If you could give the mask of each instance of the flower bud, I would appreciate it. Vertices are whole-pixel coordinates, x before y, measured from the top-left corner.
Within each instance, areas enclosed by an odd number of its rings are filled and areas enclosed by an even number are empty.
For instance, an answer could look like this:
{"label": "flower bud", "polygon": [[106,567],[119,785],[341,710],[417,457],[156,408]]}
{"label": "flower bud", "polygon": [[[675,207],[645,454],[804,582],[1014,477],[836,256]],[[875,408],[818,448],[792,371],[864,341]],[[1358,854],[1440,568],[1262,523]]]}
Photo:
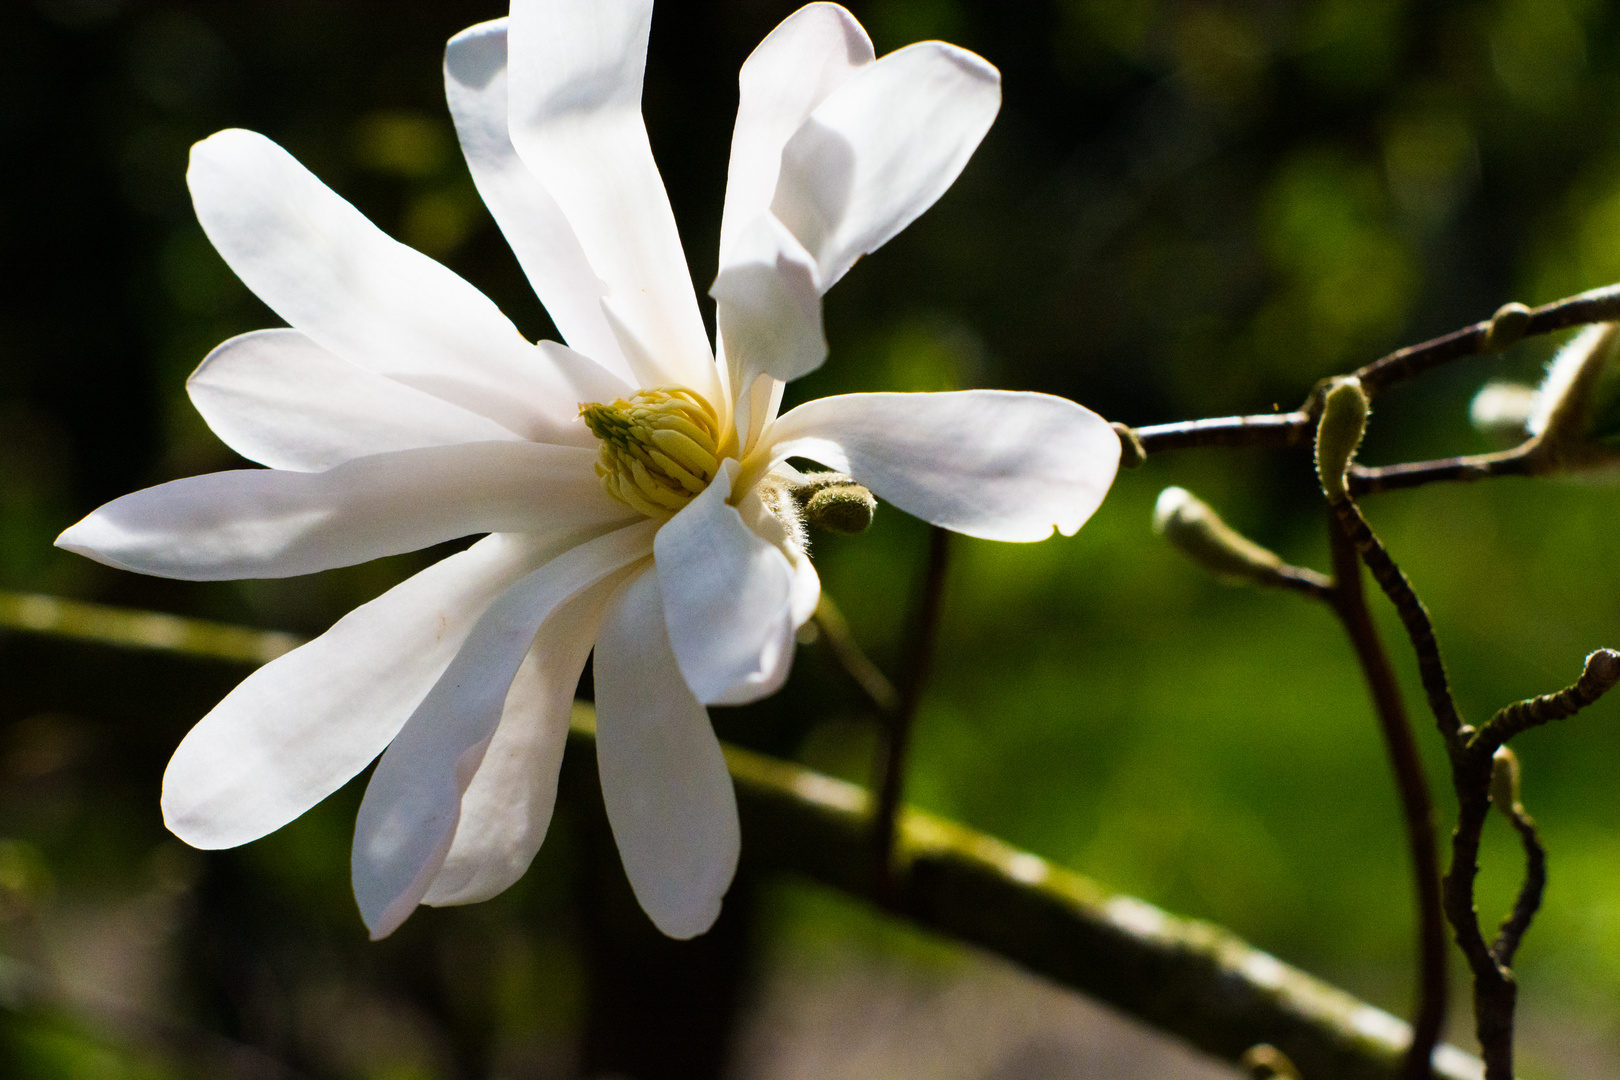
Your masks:
{"label": "flower bud", "polygon": [[1496,750],[1493,756],[1489,793],[1492,805],[1505,815],[1511,818],[1514,811],[1520,807],[1520,766],[1516,756],[1508,746],[1503,745]]}
{"label": "flower bud", "polygon": [[1542,451],[1549,469],[1585,469],[1620,462],[1620,324],[1608,323],[1591,326],[1571,340],[1550,363],[1528,423],[1529,432],[1541,437]]}
{"label": "flower bud", "polygon": [[1518,442],[1529,434],[1529,421],[1536,409],[1538,398],[1535,388],[1521,384],[1508,382],[1490,382],[1477,392],[1470,404],[1470,419],[1475,429],[1504,442]]}
{"label": "flower bud", "polygon": [[1369,402],[1359,380],[1352,376],[1334,380],[1328,387],[1324,396],[1316,443],[1316,464],[1320,480],[1330,502],[1337,502],[1347,497],[1346,475],[1365,431],[1369,410]]}
{"label": "flower bud", "polygon": [[1147,453],[1139,437],[1130,426],[1114,421],[1110,426],[1118,436],[1121,442],[1121,455],[1119,467],[1123,469],[1136,469],[1146,462]]}
{"label": "flower bud", "polygon": [[806,522],[823,529],[848,535],[863,533],[872,523],[877,504],[870,491],[845,474],[832,472],[799,473],[778,467]]}
{"label": "flower bud", "polygon": [[1493,316],[1486,331],[1483,345],[1486,352],[1503,352],[1522,338],[1529,327],[1533,317],[1530,309],[1521,303],[1511,302],[1502,306]]}
{"label": "flower bud", "polygon": [[1213,509],[1183,488],[1170,486],[1162,492],[1157,501],[1153,520],[1154,531],[1196,564],[1228,583],[1268,582],[1284,564],[1279,556],[1245,537],[1227,525]]}

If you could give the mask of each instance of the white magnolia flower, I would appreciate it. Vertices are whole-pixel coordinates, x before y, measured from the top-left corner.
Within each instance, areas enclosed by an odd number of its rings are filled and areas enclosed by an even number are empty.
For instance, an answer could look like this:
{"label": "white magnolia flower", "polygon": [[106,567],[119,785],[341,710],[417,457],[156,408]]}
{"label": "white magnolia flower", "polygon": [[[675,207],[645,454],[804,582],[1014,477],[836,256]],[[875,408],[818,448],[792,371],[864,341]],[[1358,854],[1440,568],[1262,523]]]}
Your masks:
{"label": "white magnolia flower", "polygon": [[720,340],[711,348],[639,109],[651,0],[514,0],[509,18],[475,26],[449,42],[445,66],[449,104],[476,185],[568,345],[527,342],[485,296],[444,267],[387,237],[270,140],[248,131],[224,130],[194,147],[188,179],[201,225],[226,262],[291,328],[246,333],[214,349],[187,383],[194,404],[225,443],[269,468],[195,476],[119,498],[64,532],[58,544],[119,568],[191,580],[297,576],[481,533],[490,534],[347,615],[321,637],[253,673],[187,735],[162,786],[165,821],[179,837],[203,849],[235,846],[282,827],[381,756],[358,816],[353,853],[354,893],[374,937],[390,934],[418,904],[460,904],[495,896],[525,872],[548,827],[576,680],[594,647],[599,773],[611,825],[636,897],[664,933],[686,938],[710,927],[734,872],[739,844],[734,792],[704,706],[755,701],[781,686],[820,585],[770,477],[797,456],[846,472],[900,509],[967,535],[1023,542],[1076,531],[1100,502],[1115,472],[1119,441],[1099,417],[1062,398],[1022,393],[862,394],[816,400],[777,416],[783,384],[823,362],[820,297],[859,257],[884,243],[935,201],[959,173],[999,109],[999,74],[979,57],[942,42],[919,43],[876,60],[864,30],[838,5],[811,4],[780,24],[744,64],[715,285]]}

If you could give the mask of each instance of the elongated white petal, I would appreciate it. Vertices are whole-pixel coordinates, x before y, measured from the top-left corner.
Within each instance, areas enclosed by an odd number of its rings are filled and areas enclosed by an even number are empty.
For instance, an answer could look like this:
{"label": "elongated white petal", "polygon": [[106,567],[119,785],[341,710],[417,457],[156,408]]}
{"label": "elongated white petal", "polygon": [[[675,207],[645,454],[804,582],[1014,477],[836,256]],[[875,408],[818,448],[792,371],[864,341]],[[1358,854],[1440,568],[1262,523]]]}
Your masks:
{"label": "elongated white petal", "polygon": [[830,288],[861,255],[874,251],[931,206],[954,182],[992,122],[1000,106],[999,72],[977,55],[941,42],[922,42],[893,52],[854,73],[825,99],[787,142],[771,209],[817,259],[821,289]]}
{"label": "elongated white petal", "polygon": [[558,204],[616,308],[639,340],[654,346],[666,383],[678,383],[712,396],[718,388],[712,356],[670,206],[648,143],[639,108],[652,0],[513,0],[508,27],[510,134],[523,162]]}
{"label": "elongated white petal", "polygon": [[[817,271],[813,259],[777,219],[766,211],[733,242],[728,262],[721,270],[710,292],[717,302],[717,319],[733,388],[751,388],[756,377],[762,373],[787,382],[818,368],[828,355],[823,331]],[[748,422],[739,409],[739,433],[746,438]]]}
{"label": "elongated white petal", "polygon": [[511,586],[478,619],[459,651],[378,762],[359,812],[351,861],[355,895],[374,940],[392,932],[419,903],[442,866],[457,830],[462,798],[476,774],[500,722],[512,682],[543,624],[556,615],[563,620],[553,634],[573,652],[583,629],[594,629],[605,594],[575,608],[568,605],[598,582],[648,555],[656,522],[644,521],[565,551]]}
{"label": "elongated white petal", "polygon": [[1055,526],[1064,536],[1074,534],[1096,509],[1113,481],[1120,454],[1119,438],[1100,416],[1066,399],[1041,394],[976,390],[933,394],[876,393],[828,397],[805,403],[782,416],[768,434],[773,459],[803,456],[850,475],[898,508],[939,526],[981,538],[1009,541],[1033,541],[1047,538]]}
{"label": "elongated white petal", "polygon": [[769,208],[777,184],[783,146],[819,103],[858,69],[874,60],[873,47],[864,30],[849,12],[835,3],[812,3],[791,14],[758,45],[743,64],[739,77],[739,105],[732,143],[721,232],[722,269],[734,237]]}
{"label": "elongated white petal", "polygon": [[596,455],[587,449],[522,442],[491,442],[420,448],[361,457],[320,473],[243,469],[197,476],[138,491],[105,505],[61,534],[56,545],[120,569],[187,580],[288,577],[343,566],[483,532],[520,531],[579,542],[636,516],[602,492],[592,470]]}
{"label": "elongated white petal", "polygon": [[737,510],[727,502],[738,467],[734,460],[726,460],[712,483],[658,532],[655,549],[669,638],[686,684],[699,701],[708,704],[741,704],[764,697],[778,689],[789,665],[794,644],[793,603],[795,572],[779,548],[750,529]]}
{"label": "elongated white petal", "polygon": [[300,471],[320,471],[368,454],[427,446],[521,439],[490,419],[343,360],[294,329],[258,330],[231,338],[210,352],[186,383],[191,400],[216,435],[242,456],[273,468]]}
{"label": "elongated white petal", "polygon": [[166,825],[183,840],[199,848],[228,848],[256,839],[298,817],[358,773],[386,747],[455,654],[476,619],[495,598],[545,554],[528,539],[501,535],[485,538],[463,552],[448,557],[345,616],[323,635],[255,671],[194,726],[175,752],[163,780],[162,808]]}
{"label": "elongated white petal", "polygon": [[473,26],[449,40],[445,58],[445,77],[448,102],[463,152],[480,194],[517,257],[535,291],[567,344],[628,380],[630,376],[599,305],[608,288],[596,274],[557,203],[518,157],[511,141],[508,119],[507,22],[504,18]]}
{"label": "elongated white petal", "polygon": [[682,940],[704,932],[713,924],[736,868],[741,843],[735,796],[723,755],[704,708],[687,688],[670,647],[657,568],[651,568],[619,587],[599,632],[594,656],[598,763],[606,811],[631,887],[644,910],[663,933]]}
{"label": "elongated white petal", "polygon": [[444,266],[385,235],[276,144],[254,132],[229,128],[193,146],[187,178],[200,224],[231,269],[273,310],[317,343],[359,366],[389,376],[488,417],[526,438],[584,444],[573,417],[579,397],[566,375],[529,343],[483,294]]}

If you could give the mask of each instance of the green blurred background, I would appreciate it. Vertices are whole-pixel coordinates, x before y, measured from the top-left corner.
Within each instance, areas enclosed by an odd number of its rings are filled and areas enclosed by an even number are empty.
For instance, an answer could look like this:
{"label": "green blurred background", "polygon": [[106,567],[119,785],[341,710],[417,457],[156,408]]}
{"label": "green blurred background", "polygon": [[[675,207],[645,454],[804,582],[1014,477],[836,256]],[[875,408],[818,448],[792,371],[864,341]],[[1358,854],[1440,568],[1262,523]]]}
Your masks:
{"label": "green blurred background", "polygon": [[[875,0],[850,4],[882,51],[935,36],[975,49],[1002,69],[1006,103],[983,147],[941,203],[828,295],[829,364],[789,390],[790,400],[852,390],[1000,387],[1058,392],[1130,424],[1295,407],[1316,379],[1483,317],[1509,298],[1535,304],[1620,278],[1620,12],[1598,1]],[[659,940],[632,905],[589,785],[565,788],[552,836],[523,883],[478,908],[420,912],[389,942],[368,945],[346,884],[356,783],[284,831],[231,853],[194,853],[163,832],[156,802],[163,762],[188,725],[244,673],[0,634],[0,951],[54,968],[85,995],[180,1018],[162,1038],[117,1011],[0,1010],[0,1072],[27,1077],[181,1077],[229,1061],[231,1073],[365,1078],[739,1075],[735,1047],[771,973],[820,955],[899,956],[925,979],[970,963],[821,893],[743,875],[714,934],[690,946]],[[277,323],[214,255],[192,216],[183,180],[188,145],[223,126],[251,127],[274,138],[392,234],[444,261],[491,295],[531,338],[554,335],[459,162],[439,80],[444,39],[502,11],[497,0],[13,0],[0,15],[0,243],[10,283],[0,295],[0,585],[312,634],[441,552],[292,581],[186,584],[125,575],[51,549],[55,533],[100,503],[143,485],[238,464],[189,407],[182,382],[208,349],[231,334]],[[1323,511],[1303,452],[1202,450],[1164,454],[1128,474],[1080,535],[1029,546],[959,542],[948,583],[940,661],[919,721],[910,798],[1180,913],[1209,918],[1397,1013],[1407,1011],[1412,948],[1408,874],[1392,786],[1360,676],[1332,616],[1296,597],[1222,589],[1156,542],[1147,525],[1157,492],[1181,483],[1290,560],[1325,567]],[[1588,649],[1620,645],[1620,495],[1611,485],[1508,480],[1379,496],[1366,509],[1430,606],[1466,717],[1572,682]],[[1520,740],[1526,799],[1552,854],[1547,903],[1521,954],[1524,1073],[1534,1078],[1620,1072],[1620,706],[1612,702]],[[700,289],[712,279],[738,64],[794,3],[771,0],[665,0],[654,19],[644,112]],[[874,743],[872,711],[818,645],[807,645],[787,693],[714,718],[724,737],[864,781]],[[892,673],[926,533],[887,507],[863,538],[817,537],[816,565],[865,646]],[[1501,358],[1466,361],[1381,397],[1363,460],[1378,463],[1489,448],[1465,423],[1468,398],[1489,377],[1533,378],[1556,342],[1535,341]],[[1508,904],[1520,865],[1510,832],[1491,823],[1481,897],[1488,919]],[[1444,815],[1452,803],[1421,697],[1410,694]],[[1378,610],[1409,691],[1418,685],[1397,624]],[[1460,968],[1453,1037],[1471,1048]]]}

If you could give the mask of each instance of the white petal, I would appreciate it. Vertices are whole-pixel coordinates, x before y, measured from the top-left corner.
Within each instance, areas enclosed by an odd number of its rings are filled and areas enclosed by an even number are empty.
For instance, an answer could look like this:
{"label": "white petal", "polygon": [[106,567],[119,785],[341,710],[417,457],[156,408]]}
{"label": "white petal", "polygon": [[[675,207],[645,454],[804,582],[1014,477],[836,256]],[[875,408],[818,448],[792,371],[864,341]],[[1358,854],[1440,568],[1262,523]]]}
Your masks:
{"label": "white petal", "polygon": [[594,658],[599,773],[606,810],[630,884],[643,909],[662,933],[682,940],[704,932],[713,924],[736,868],[741,846],[734,791],[720,747],[703,706],[686,687],[669,644],[657,568],[651,568],[620,587],[599,632]]}
{"label": "white petal", "polygon": [[561,208],[597,275],[609,286],[609,299],[640,341],[655,345],[664,381],[683,384],[709,396],[718,391],[712,356],[669,202],[651,153],[639,108],[652,0],[513,0],[509,23],[511,141],[525,164]]}
{"label": "white petal", "polygon": [[[792,567],[793,575],[790,603],[791,626],[796,630],[812,617],[820,598],[820,581],[807,552],[785,523],[768,509],[756,487],[738,502],[738,510],[743,520],[752,531],[778,548]],[[775,680],[777,686],[786,679],[792,658],[792,651],[784,651],[781,670]]]}
{"label": "white petal", "polygon": [[175,481],[127,495],[98,509],[58,537],[56,545],[120,569],[186,580],[288,577],[353,564],[480,532],[519,531],[579,542],[637,516],[603,493],[592,469],[597,455],[582,448],[520,442],[492,442],[421,448],[361,457],[320,473],[261,470],[219,472]]}
{"label": "white petal", "polygon": [[523,165],[511,143],[508,122],[507,20],[503,18],[473,26],[450,39],[445,54],[445,77],[448,102],[463,152],[478,190],[563,338],[575,349],[628,380],[630,376],[599,306],[608,286],[598,278],[560,208],[534,175]]}
{"label": "white petal", "polygon": [[492,420],[341,359],[296,330],[258,330],[229,339],[209,353],[185,384],[193,403],[215,434],[239,454],[272,468],[305,471],[324,470],[354,458],[387,451],[448,444],[521,439]]}
{"label": "white petal", "polygon": [[574,694],[614,580],[589,590],[547,620],[512,683],[498,727],[472,781],[462,796],[456,832],[444,862],[421,902],[441,906],[478,902],[498,895],[523,875],[543,842],[554,807],[560,765],[568,731]]}
{"label": "white petal", "polygon": [[[818,368],[828,355],[823,331],[819,284],[814,260],[780,222],[766,211],[736,239],[710,293],[717,302],[717,320],[733,387],[750,389],[760,373],[788,382]],[[739,414],[740,435],[747,437],[747,420]]]}
{"label": "white petal", "polygon": [[183,840],[199,848],[227,848],[257,839],[299,816],[359,772],[388,744],[455,654],[476,619],[506,587],[530,570],[543,553],[527,539],[494,535],[432,566],[345,616],[323,635],[257,670],[194,726],[175,752],[163,780],[162,808],[166,825]]}
{"label": "white petal", "polygon": [[953,183],[994,119],[1000,104],[999,72],[977,55],[941,42],[923,42],[900,49],[859,70],[823,101],[786,144],[771,209],[817,259],[822,290],[830,288],[861,255],[876,250],[932,205]]}
{"label": "white petal", "polygon": [[394,378],[483,415],[530,439],[580,442],[574,411],[580,398],[568,380],[479,291],[439,263],[389,238],[276,144],[256,133],[230,128],[194,145],[187,177],[200,225],[236,275],[287,322],[330,351],[364,368]]}
{"label": "white petal", "polygon": [[1119,438],[1100,416],[1066,399],[1041,394],[978,390],[935,394],[859,394],[815,399],[782,416],[768,434],[774,460],[801,455],[848,474],[896,507],[939,526],[983,539],[1033,542],[1049,536],[1053,527],[1071,536],[1098,507],[1114,478],[1120,453]]}
{"label": "white petal", "polygon": [[739,72],[739,107],[733,136],[721,230],[722,268],[734,237],[768,208],[776,188],[784,144],[818,105],[859,68],[873,62],[873,47],[864,30],[849,12],[834,3],[813,3],[799,9],[777,26],[751,53]]}
{"label": "white petal", "polygon": [[793,623],[794,570],[781,550],[747,526],[737,509],[726,502],[739,466],[730,458],[721,464],[722,474],[659,530],[655,547],[669,639],[686,684],[701,703],[740,704],[760,699],[779,688],[791,663],[795,627]]}
{"label": "white petal", "polygon": [[596,583],[648,555],[656,522],[644,521],[568,550],[509,587],[481,616],[459,651],[378,762],[359,811],[351,860],[355,895],[374,940],[392,932],[420,902],[444,862],[457,829],[462,797],[478,770],[499,724],[512,682],[543,624],[556,614],[568,624],[555,628],[557,638],[576,649],[582,623],[596,623],[605,593],[574,609],[569,604]]}

